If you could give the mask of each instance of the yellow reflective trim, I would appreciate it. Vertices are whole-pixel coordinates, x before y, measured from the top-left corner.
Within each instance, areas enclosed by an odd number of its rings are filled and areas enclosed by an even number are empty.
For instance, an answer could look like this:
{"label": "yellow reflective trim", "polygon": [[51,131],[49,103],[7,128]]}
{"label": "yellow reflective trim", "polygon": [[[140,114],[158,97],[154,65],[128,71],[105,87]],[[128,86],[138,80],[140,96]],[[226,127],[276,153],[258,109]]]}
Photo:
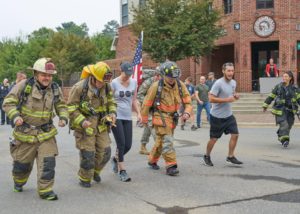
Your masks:
{"label": "yellow reflective trim", "polygon": [[85,117],[81,114],[77,116],[74,121],[74,124],[78,125],[83,121],[85,120]]}
{"label": "yellow reflective trim", "polygon": [[297,100],[300,99],[300,93],[297,93],[296,98]]}
{"label": "yellow reflective trim", "polygon": [[58,133],[56,128],[52,128],[49,132],[45,132],[41,134],[37,135],[37,138],[39,141],[40,142],[47,140],[53,137]]}
{"label": "yellow reflective trim", "polygon": [[276,95],[272,93],[269,95],[269,97],[274,98],[276,97]]}
{"label": "yellow reflective trim", "polygon": [[13,180],[18,183],[23,183],[27,182],[28,178],[21,179],[17,179],[14,175],[13,178]]}
{"label": "yellow reflective trim", "polygon": [[29,143],[33,143],[35,141],[35,137],[33,136],[27,135],[17,132],[14,130],[13,133],[13,135],[15,139],[20,141],[22,142]]}
{"label": "yellow reflective trim", "polygon": [[92,179],[87,179],[80,176],[79,175],[79,179],[86,182],[90,182],[91,180]]}
{"label": "yellow reflective trim", "polygon": [[67,108],[67,105],[63,104],[57,104],[56,107],[59,108]]}
{"label": "yellow reflective trim", "polygon": [[7,116],[8,114],[8,116],[11,120],[15,115],[19,115],[19,111],[18,111],[14,108],[10,110],[9,109]]}
{"label": "yellow reflective trim", "polygon": [[268,104],[267,103],[263,103],[262,107],[267,108],[268,106]]}
{"label": "yellow reflective trim", "polygon": [[71,113],[77,110],[78,109],[78,105],[69,105],[71,106],[67,106],[69,114],[70,113]]}
{"label": "yellow reflective trim", "polygon": [[48,189],[43,189],[39,190],[39,193],[46,193],[52,191],[52,188],[46,188]]}
{"label": "yellow reflective trim", "polygon": [[70,115],[66,112],[60,112],[59,115],[60,117],[64,117],[68,118],[69,116]]}
{"label": "yellow reflective trim", "polygon": [[51,118],[52,114],[52,112],[46,111],[33,111],[29,109],[25,106],[22,106],[21,110],[22,114],[24,114],[32,117],[41,118]]}
{"label": "yellow reflective trim", "polygon": [[10,103],[11,105],[11,103],[16,104],[18,104],[19,101],[17,101],[19,100],[11,97],[6,98],[4,100],[4,104]]}
{"label": "yellow reflective trim", "polygon": [[94,174],[95,173],[99,175],[101,171],[102,170],[94,170]]}
{"label": "yellow reflective trim", "polygon": [[273,110],[271,112],[276,115],[281,116],[282,116],[282,111],[280,110],[271,109]]}

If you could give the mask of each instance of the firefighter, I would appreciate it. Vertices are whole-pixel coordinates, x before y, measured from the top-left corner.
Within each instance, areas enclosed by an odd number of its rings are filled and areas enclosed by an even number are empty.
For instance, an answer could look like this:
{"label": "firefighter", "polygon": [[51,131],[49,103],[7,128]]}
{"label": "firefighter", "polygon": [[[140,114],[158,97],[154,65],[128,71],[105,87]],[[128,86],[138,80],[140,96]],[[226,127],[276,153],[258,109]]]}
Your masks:
{"label": "firefighter", "polygon": [[50,58],[40,58],[33,64],[34,77],[27,80],[23,80],[13,88],[7,96],[4,101],[3,107],[15,127],[13,133],[14,140],[11,141],[10,150],[13,160],[13,169],[12,171],[14,183],[14,192],[22,192],[31,172],[35,158],[37,165],[38,189],[39,196],[43,199],[50,200],[57,200],[58,198],[52,189],[54,183],[55,167],[56,163],[55,156],[58,155],[58,150],[55,137],[57,130],[53,123],[54,110],[59,117],[58,126],[63,127],[67,124],[68,118],[68,114],[67,107],[64,102],[61,90],[56,82],[52,82],[53,75],[57,73],[55,66]]}
{"label": "firefighter", "polygon": [[[160,75],[159,68],[158,66],[155,70],[144,70],[142,75],[144,80],[140,87],[139,86],[137,97],[138,100],[141,107],[141,105],[146,95],[148,90],[152,84],[160,79]],[[151,128],[152,124],[152,121],[150,117],[148,121],[148,126],[145,126],[143,132],[141,140],[141,147],[139,153],[145,155],[149,155],[149,153],[147,150],[146,146],[149,141],[150,136],[152,135],[155,142],[155,130]]]}
{"label": "firefighter", "polygon": [[145,126],[147,126],[149,115],[148,117],[149,111],[152,112],[152,121],[156,136],[156,142],[149,156],[148,163],[151,169],[157,170],[160,168],[157,163],[161,154],[165,160],[166,168],[166,174],[172,176],[177,175],[179,172],[177,168],[176,154],[173,145],[173,138],[174,130],[178,122],[179,116],[178,112],[181,102],[184,106],[184,109],[182,117],[185,119],[189,119],[192,109],[191,98],[185,84],[179,80],[181,72],[175,63],[171,61],[167,61],[161,65],[160,71],[162,75],[162,79],[156,82],[150,87],[144,100],[141,113],[142,115],[142,121]]}
{"label": "firefighter", "polygon": [[298,104],[300,106],[300,92],[298,88],[294,84],[294,77],[292,71],[288,71],[283,73],[283,81],[275,86],[271,93],[266,99],[263,105],[263,111],[265,112],[267,108],[274,99],[274,106],[273,104],[272,112],[275,116],[276,121],[276,125],[279,125],[279,128],[277,132],[278,138],[283,147],[288,147],[290,139],[289,135],[295,119],[294,115],[297,114],[299,118]]}
{"label": "firefighter", "polygon": [[114,100],[111,88],[109,83],[112,76],[109,66],[103,62],[99,62],[94,65],[89,65],[84,67],[81,76],[81,81],[74,85],[70,92],[70,95],[68,101],[68,108],[70,116],[70,123],[71,129],[73,129],[77,148],[80,152],[80,168],[78,173],[80,186],[88,188],[91,187],[91,182],[92,178],[97,183],[101,182],[100,172],[110,159],[111,153],[110,140],[109,136],[110,126],[115,123],[116,115],[116,104]]}

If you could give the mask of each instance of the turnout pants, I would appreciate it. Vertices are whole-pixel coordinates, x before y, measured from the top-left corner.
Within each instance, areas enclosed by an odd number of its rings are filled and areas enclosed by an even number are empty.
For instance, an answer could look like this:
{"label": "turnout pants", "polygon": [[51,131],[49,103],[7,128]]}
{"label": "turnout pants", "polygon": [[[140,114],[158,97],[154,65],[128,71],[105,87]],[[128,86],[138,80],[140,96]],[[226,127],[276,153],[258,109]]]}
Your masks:
{"label": "turnout pants", "polygon": [[279,141],[283,143],[285,141],[289,141],[290,139],[289,134],[290,136],[290,131],[294,123],[295,118],[293,113],[289,111],[285,111],[282,116],[276,116],[276,124],[279,124],[279,128],[277,132],[278,138]]}
{"label": "turnout pants", "polygon": [[78,150],[79,148],[80,154],[80,168],[78,172],[79,179],[86,182],[90,182],[93,177],[94,173],[99,174],[106,164],[110,159],[111,153],[111,149],[110,144],[111,142],[107,131],[100,132],[102,133],[97,132],[97,135],[89,136],[83,133],[84,132],[75,131],[74,134],[76,141],[76,146]]}
{"label": "turnout pants", "polygon": [[35,158],[37,165],[37,175],[38,191],[40,195],[44,194],[51,191],[54,184],[55,168],[56,163],[55,156],[58,155],[58,150],[55,138],[54,137],[41,143],[25,143],[17,140],[10,144],[10,149],[11,155],[13,159],[13,168],[12,172],[13,176],[13,179],[16,184],[22,185],[26,184],[32,170]]}
{"label": "turnout pants", "polygon": [[173,140],[174,142],[173,135],[174,129],[168,127],[154,126],[155,131],[156,135],[156,139],[155,144],[150,153],[149,157],[149,161],[150,163],[154,163],[158,162],[159,159],[161,155],[162,155],[165,161],[166,167],[167,168],[177,165],[176,157],[176,153],[174,148],[173,145]]}

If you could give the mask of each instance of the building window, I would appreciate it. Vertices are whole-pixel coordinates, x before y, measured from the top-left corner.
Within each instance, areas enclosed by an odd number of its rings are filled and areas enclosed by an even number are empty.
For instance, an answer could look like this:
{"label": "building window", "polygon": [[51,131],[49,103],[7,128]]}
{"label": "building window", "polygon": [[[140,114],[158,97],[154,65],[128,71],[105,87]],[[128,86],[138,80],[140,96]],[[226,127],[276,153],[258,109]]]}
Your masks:
{"label": "building window", "polygon": [[272,0],[257,0],[256,3],[256,8],[259,9],[263,9],[274,8],[274,1]]}
{"label": "building window", "polygon": [[127,25],[128,25],[128,2],[123,0],[122,3],[122,26]]}
{"label": "building window", "polygon": [[224,13],[227,14],[232,13],[232,0],[223,0],[224,8]]}

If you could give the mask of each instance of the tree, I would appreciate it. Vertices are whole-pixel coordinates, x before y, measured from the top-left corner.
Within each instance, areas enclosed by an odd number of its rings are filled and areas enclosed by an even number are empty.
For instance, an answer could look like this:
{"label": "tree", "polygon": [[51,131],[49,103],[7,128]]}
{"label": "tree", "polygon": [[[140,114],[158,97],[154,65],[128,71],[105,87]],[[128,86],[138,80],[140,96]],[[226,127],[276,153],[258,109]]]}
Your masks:
{"label": "tree", "polygon": [[115,51],[111,51],[111,47],[113,39],[111,36],[101,33],[97,33],[91,37],[91,42],[95,45],[96,49],[96,60],[99,61],[104,60],[111,59],[115,57]]}
{"label": "tree", "polygon": [[64,80],[68,79],[73,72],[77,72],[81,70],[84,66],[95,62],[95,46],[91,42],[89,38],[83,38],[74,34],[65,34],[61,32],[56,32],[50,40],[46,48],[42,53],[45,56],[52,58],[55,63],[56,64],[60,79]]}
{"label": "tree", "polygon": [[137,8],[133,8],[134,20],[131,29],[138,36],[143,29],[144,34],[143,49],[157,62],[161,62],[167,59],[174,61],[178,61],[187,57],[193,57],[197,60],[201,56],[207,55],[213,50],[214,42],[221,34],[221,28],[216,24],[219,19],[219,13],[211,8],[211,1],[207,0],[149,0],[141,7]]}
{"label": "tree", "polygon": [[18,37],[14,39],[6,39],[1,42],[0,49],[0,79],[2,80],[7,77],[11,81],[15,79],[15,75],[18,70],[26,68],[20,63],[20,59],[19,55],[23,50],[25,46],[25,44],[22,38]]}
{"label": "tree", "polygon": [[103,31],[102,30],[102,34],[110,37],[114,37],[116,35],[117,31],[117,30],[119,26],[118,22],[116,20],[112,20],[110,21],[106,24],[105,24],[104,28],[105,27]]}
{"label": "tree", "polygon": [[71,21],[72,22],[67,22],[60,24],[63,26],[61,27],[56,27],[56,29],[59,33],[60,32],[67,34],[74,34],[80,37],[86,37],[88,36],[88,32],[89,30],[86,24],[87,23],[84,23],[80,25],[78,25]]}

